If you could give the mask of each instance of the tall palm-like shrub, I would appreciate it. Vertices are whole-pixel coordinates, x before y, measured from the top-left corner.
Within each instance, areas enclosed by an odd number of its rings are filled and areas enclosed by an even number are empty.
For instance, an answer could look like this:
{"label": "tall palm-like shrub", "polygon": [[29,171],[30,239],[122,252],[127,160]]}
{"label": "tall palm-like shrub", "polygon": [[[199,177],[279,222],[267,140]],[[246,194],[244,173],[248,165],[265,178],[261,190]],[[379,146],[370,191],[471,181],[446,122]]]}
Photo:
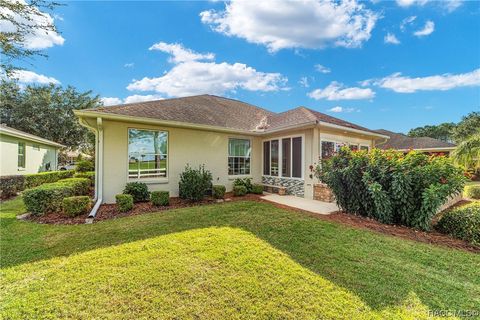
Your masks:
{"label": "tall palm-like shrub", "polygon": [[457,165],[461,165],[468,170],[479,171],[480,169],[480,131],[459,144],[452,154],[452,157]]}

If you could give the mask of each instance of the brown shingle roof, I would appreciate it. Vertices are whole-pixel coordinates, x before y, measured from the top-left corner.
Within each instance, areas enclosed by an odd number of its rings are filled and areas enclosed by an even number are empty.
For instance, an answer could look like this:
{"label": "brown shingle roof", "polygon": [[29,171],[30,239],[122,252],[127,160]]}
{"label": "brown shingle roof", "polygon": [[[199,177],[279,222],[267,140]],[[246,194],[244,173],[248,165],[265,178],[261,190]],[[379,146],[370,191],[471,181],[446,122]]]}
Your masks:
{"label": "brown shingle roof", "polygon": [[410,137],[400,133],[397,133],[382,129],[375,131],[379,133],[391,137],[385,144],[377,146],[383,149],[396,149],[401,150],[416,149],[421,150],[425,149],[444,148],[454,148],[455,144],[450,143],[446,142],[436,139],[428,137]]}
{"label": "brown shingle roof", "polygon": [[[267,131],[289,126],[301,125],[307,123],[324,122],[350,128],[378,134],[377,132],[368,129],[340,119],[304,107],[300,107],[280,113],[275,113],[253,105],[236,100],[210,95],[193,96],[120,105],[85,110],[120,115],[165,120],[227,128],[248,131],[258,130],[260,128]],[[262,126],[266,120],[267,126]]]}

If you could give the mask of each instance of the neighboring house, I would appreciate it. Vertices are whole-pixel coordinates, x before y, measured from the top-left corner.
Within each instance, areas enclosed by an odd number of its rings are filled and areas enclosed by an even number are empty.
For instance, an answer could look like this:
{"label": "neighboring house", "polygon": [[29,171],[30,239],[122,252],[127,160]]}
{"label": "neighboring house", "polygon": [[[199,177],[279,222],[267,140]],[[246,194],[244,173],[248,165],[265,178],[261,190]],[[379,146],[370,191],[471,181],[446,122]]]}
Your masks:
{"label": "neighboring house", "polygon": [[413,150],[425,153],[434,154],[442,154],[449,155],[451,151],[455,150],[456,145],[451,143],[446,142],[436,139],[428,137],[410,137],[401,133],[397,133],[382,129],[375,131],[379,133],[391,137],[388,141],[382,144],[378,144],[377,147],[383,149],[395,149],[399,151],[407,152]]}
{"label": "neighboring house", "polygon": [[287,193],[312,199],[315,180],[311,175],[310,165],[318,163],[321,157],[330,157],[340,146],[347,145],[354,149],[371,149],[377,140],[384,141],[389,137],[371,130],[303,107],[299,107],[282,113],[275,113],[240,101],[209,95],[196,96],[137,103],[75,111],[81,124],[96,132],[97,203],[114,203],[116,194],[121,193],[127,182],[136,181],[146,182],[151,190],[168,190],[173,197],[178,195],[179,176],[187,164],[196,167],[202,164],[213,173],[213,184],[223,184],[231,191],[234,178],[250,177],[255,182],[286,187]]}
{"label": "neighboring house", "polygon": [[55,142],[11,128],[1,123],[0,128],[0,152],[1,156],[0,169],[0,176],[11,175],[19,175],[55,170],[57,166],[58,154],[59,149],[65,146]]}

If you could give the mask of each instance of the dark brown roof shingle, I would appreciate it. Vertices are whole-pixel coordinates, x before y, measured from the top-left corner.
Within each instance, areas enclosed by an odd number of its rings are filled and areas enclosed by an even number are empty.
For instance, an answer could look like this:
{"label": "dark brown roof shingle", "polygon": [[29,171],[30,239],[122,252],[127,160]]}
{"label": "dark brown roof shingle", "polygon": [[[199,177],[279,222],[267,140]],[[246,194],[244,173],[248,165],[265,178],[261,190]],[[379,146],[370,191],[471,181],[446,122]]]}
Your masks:
{"label": "dark brown roof shingle", "polygon": [[450,143],[446,142],[436,139],[428,137],[410,137],[403,134],[397,133],[382,129],[375,131],[379,133],[391,137],[386,143],[378,146],[379,148],[384,149],[394,149],[401,150],[416,149],[420,150],[424,149],[445,148],[453,148],[457,145]]}

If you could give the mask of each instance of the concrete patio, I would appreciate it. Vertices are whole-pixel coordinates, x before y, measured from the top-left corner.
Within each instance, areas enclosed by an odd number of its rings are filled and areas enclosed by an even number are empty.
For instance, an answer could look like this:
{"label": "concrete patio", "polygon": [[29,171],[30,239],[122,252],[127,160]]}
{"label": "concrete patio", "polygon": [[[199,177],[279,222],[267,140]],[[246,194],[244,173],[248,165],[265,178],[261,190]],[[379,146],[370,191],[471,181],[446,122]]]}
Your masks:
{"label": "concrete patio", "polygon": [[262,197],[262,199],[283,205],[307,211],[319,214],[327,215],[333,212],[340,210],[336,204],[337,203],[331,203],[314,200],[302,198],[290,195],[281,196],[277,194],[267,194]]}

